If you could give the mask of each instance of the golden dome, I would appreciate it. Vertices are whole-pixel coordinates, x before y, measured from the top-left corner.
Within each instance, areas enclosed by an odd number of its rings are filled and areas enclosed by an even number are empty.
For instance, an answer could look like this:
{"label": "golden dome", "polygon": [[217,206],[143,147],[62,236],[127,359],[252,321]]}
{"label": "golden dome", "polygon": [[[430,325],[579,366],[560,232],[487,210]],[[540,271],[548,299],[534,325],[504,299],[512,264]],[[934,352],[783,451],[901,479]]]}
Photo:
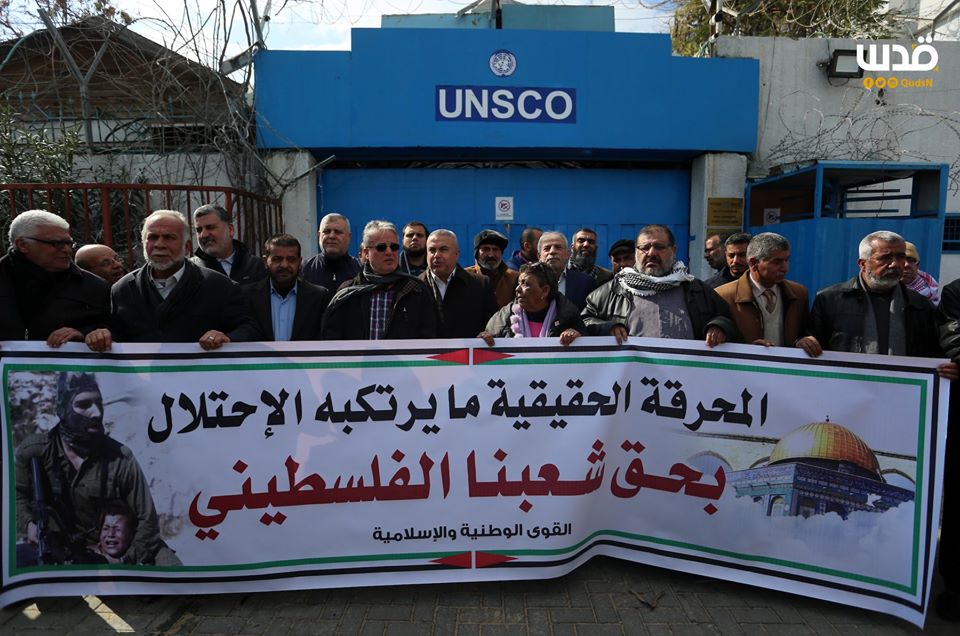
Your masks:
{"label": "golden dome", "polygon": [[879,476],[879,462],[870,448],[856,435],[847,429],[831,422],[816,422],[799,427],[782,438],[775,446],[770,456],[768,465],[789,460],[810,459],[824,459],[850,462],[870,472]]}

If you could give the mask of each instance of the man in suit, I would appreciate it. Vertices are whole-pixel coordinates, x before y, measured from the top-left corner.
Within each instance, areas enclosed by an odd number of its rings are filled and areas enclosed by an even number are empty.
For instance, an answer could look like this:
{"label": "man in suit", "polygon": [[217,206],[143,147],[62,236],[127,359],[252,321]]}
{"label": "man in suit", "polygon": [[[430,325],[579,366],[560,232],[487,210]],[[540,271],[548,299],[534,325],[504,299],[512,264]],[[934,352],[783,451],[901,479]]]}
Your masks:
{"label": "man in suit", "polygon": [[746,254],[748,245],[752,237],[749,233],[739,232],[729,236],[723,243],[725,266],[718,271],[715,275],[705,280],[706,284],[715,289],[720,286],[739,279],[748,269],[747,255]]}
{"label": "man in suit", "polygon": [[247,249],[246,245],[234,238],[234,227],[230,214],[221,206],[213,204],[199,206],[193,213],[195,229],[199,245],[192,259],[193,263],[220,273],[242,285],[248,284],[266,278],[266,272],[262,262]]}
{"label": "man in suit", "polygon": [[470,274],[458,265],[459,251],[457,237],[452,231],[441,229],[431,233],[427,239],[426,246],[428,270],[419,276],[429,285],[441,312],[440,337],[457,338],[473,338],[483,331],[488,320],[499,308],[487,278]]}
{"label": "man in suit", "polygon": [[127,274],[112,287],[110,328],[91,331],[84,340],[91,350],[100,352],[111,349],[112,342],[196,342],[205,350],[216,349],[227,343],[259,340],[259,334],[238,284],[211,269],[197,266],[186,258],[186,246],[189,239],[189,224],[181,213],[169,210],[157,210],[145,218],[142,235],[146,265]]}
{"label": "man in suit", "polygon": [[551,267],[559,280],[559,291],[569,300],[581,310],[585,307],[587,295],[597,286],[595,281],[590,275],[567,268],[571,253],[566,237],[560,232],[549,231],[542,234],[538,244],[539,261]]}
{"label": "man in suit", "polygon": [[[744,342],[767,346],[793,347],[804,334],[809,314],[807,289],[803,285],[784,279],[789,270],[790,244],[784,236],[770,232],[764,232],[752,238],[747,248],[748,271],[735,281],[722,285],[716,289],[717,294],[728,304],[733,319],[743,338]],[[803,341],[804,346],[811,346],[810,341]],[[819,355],[815,350],[810,355]]]}
{"label": "man in suit", "polygon": [[290,234],[277,234],[265,241],[263,261],[268,272],[269,278],[241,288],[264,340],[282,341],[321,340],[322,317],[332,295],[328,289],[307,282],[299,276],[302,262],[300,242]]}

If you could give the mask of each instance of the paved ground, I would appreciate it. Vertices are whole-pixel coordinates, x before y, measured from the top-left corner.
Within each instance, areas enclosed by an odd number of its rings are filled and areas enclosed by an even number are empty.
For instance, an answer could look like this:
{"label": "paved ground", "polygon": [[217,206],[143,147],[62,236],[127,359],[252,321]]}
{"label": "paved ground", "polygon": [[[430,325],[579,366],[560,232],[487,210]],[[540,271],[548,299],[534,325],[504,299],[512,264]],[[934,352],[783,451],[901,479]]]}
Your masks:
{"label": "paved ground", "polygon": [[0,611],[0,635],[46,632],[69,635],[126,633],[175,635],[308,634],[651,634],[793,635],[798,634],[925,634],[958,636],[960,625],[941,622],[932,611],[922,632],[906,622],[880,614],[801,597],[597,557],[569,575],[555,580],[453,585],[438,585],[183,597],[92,597],[41,600]]}

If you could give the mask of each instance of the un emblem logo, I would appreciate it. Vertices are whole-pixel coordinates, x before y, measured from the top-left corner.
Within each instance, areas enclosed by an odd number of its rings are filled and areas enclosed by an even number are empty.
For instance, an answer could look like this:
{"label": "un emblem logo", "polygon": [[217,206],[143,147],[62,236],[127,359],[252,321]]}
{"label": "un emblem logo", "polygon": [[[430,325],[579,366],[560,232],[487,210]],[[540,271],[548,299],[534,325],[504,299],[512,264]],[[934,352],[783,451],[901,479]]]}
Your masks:
{"label": "un emblem logo", "polygon": [[502,49],[494,52],[489,59],[489,66],[494,75],[501,77],[506,77],[512,75],[516,69],[517,64],[515,56],[508,50]]}

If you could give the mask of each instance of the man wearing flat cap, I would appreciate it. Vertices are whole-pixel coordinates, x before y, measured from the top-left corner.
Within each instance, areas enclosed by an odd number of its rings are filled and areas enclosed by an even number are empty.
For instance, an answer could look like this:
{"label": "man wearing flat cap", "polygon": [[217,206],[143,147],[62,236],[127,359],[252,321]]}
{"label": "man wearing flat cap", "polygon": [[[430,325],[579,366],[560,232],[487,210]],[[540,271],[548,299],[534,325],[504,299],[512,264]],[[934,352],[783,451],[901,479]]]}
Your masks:
{"label": "man wearing flat cap", "polygon": [[514,299],[519,273],[514,270],[508,269],[502,258],[508,243],[507,237],[494,230],[483,230],[474,237],[474,252],[476,265],[464,269],[474,275],[486,277],[489,281],[499,307],[506,305]]}
{"label": "man wearing flat cap", "polygon": [[614,275],[625,268],[634,268],[636,263],[635,252],[635,241],[628,239],[621,239],[612,244],[609,250],[608,255],[610,259],[611,268]]}

